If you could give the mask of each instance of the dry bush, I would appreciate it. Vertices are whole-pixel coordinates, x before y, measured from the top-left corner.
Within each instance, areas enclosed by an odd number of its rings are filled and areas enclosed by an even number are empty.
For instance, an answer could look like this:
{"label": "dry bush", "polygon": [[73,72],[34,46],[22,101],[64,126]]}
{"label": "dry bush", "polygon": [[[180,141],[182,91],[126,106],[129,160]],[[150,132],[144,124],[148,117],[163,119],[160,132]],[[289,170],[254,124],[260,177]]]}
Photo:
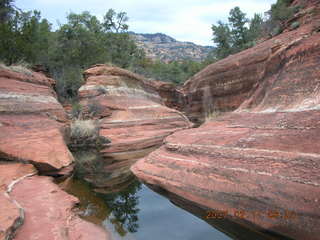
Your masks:
{"label": "dry bush", "polygon": [[22,62],[16,65],[6,66],[5,64],[1,63],[0,64],[0,68],[3,69],[4,69],[20,73],[31,76],[32,75],[32,71],[28,69],[29,65],[26,63]]}
{"label": "dry bush", "polygon": [[71,139],[77,140],[92,139],[92,140],[96,139],[99,135],[99,128],[93,120],[74,120],[76,121],[72,122],[70,129],[71,131],[70,133]]}

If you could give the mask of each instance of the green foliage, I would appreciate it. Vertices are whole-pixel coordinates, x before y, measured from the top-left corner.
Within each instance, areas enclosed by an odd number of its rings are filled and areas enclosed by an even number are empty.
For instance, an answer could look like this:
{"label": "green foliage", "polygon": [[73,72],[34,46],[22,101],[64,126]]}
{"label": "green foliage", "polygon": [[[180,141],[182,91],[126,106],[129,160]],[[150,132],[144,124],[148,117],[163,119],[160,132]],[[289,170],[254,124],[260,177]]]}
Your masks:
{"label": "green foliage", "polygon": [[[77,92],[83,83],[82,71],[95,64],[102,63],[110,63],[116,66],[129,69],[155,79],[180,84],[203,68],[204,64],[191,61],[164,63],[159,61],[153,62],[147,59],[143,50],[139,49],[128,33],[128,15],[124,12],[117,12],[113,9],[109,9],[104,16],[103,20],[100,20],[86,11],[79,14],[71,13],[67,15],[67,22],[63,24],[55,31],[51,31],[51,24],[45,19],[41,18],[40,12],[36,11],[25,12],[18,10],[14,5],[14,0],[0,0],[0,18],[3,20],[0,24],[0,60],[9,65],[15,64],[22,61],[30,63],[30,65],[36,64],[40,64],[49,69],[51,76],[57,80],[56,90],[61,101],[72,101],[77,99]],[[234,24],[237,25],[237,17],[240,11],[236,11],[234,15]],[[78,115],[80,110],[75,108],[74,115]],[[226,39],[226,47],[232,39]],[[230,32],[227,26],[225,32]],[[224,37],[228,37],[227,33]]]}
{"label": "green foliage", "polygon": [[299,27],[300,25],[301,24],[297,21],[293,22],[290,26],[290,29],[295,29]]}
{"label": "green foliage", "polygon": [[229,24],[231,27],[231,38],[233,51],[236,52],[240,51],[246,48],[245,47],[245,46],[248,41],[248,31],[249,31],[246,25],[249,21],[246,17],[246,14],[241,11],[239,7],[234,7],[236,8],[231,9],[229,15]]}
{"label": "green foliage", "polygon": [[215,54],[217,59],[221,59],[226,57],[232,53],[232,41],[231,32],[228,24],[224,24],[223,22],[219,21],[217,27],[216,25],[212,25],[213,36],[213,40],[216,45]]}
{"label": "green foliage", "polygon": [[268,13],[270,14],[270,17],[272,21],[276,21],[281,22],[287,20],[291,17],[292,17],[295,11],[296,10],[292,7],[289,7],[289,6],[292,1],[293,0],[276,0],[278,1],[274,4],[272,4],[271,9]]}
{"label": "green foliage", "polygon": [[293,16],[296,11],[298,11],[299,7],[289,7],[292,2],[292,0],[277,0],[276,4],[272,4],[271,9],[267,12],[268,16],[268,20],[266,21],[264,26],[266,34],[273,36],[280,34],[283,31],[284,27],[284,23]]}
{"label": "green foliage", "polygon": [[224,23],[220,21],[218,21],[217,25],[212,25],[213,37],[213,41],[216,45],[216,48],[212,51],[211,56],[209,56],[211,62],[222,59],[230,55],[241,51],[250,47],[254,46],[256,41],[259,37],[261,35],[263,22],[262,16],[256,13],[251,20],[246,18],[246,14],[241,11],[239,7],[234,7],[236,8],[231,9],[229,14],[228,23]]}
{"label": "green foliage", "polygon": [[[230,55],[251,47],[254,46],[259,38],[269,35],[273,36],[282,32],[284,27],[284,22],[290,18],[300,7],[289,7],[293,0],[277,0],[276,4],[272,4],[270,11],[268,11],[266,20],[259,14],[255,14],[253,18],[251,19],[246,18],[246,14],[241,11],[239,7],[232,8],[229,14],[228,23],[225,23],[218,21],[217,25],[212,25],[213,37],[213,41],[216,45],[216,47],[212,52],[210,58],[210,62],[222,59]],[[299,23],[296,23],[289,27],[292,29],[299,27]]]}
{"label": "green foliage", "polygon": [[160,61],[151,62],[146,60],[144,63],[141,63],[140,68],[132,69],[134,71],[140,74],[142,74],[150,78],[156,79],[162,81],[171,82],[177,84],[181,84],[203,68],[205,64],[192,61],[186,61],[180,62],[174,61],[170,63],[164,63]]}
{"label": "green foliage", "polygon": [[56,87],[56,91],[59,97],[61,102],[68,100],[72,101],[73,98],[76,98],[78,89],[79,89],[84,82],[82,75],[82,70],[79,66],[67,65],[60,68],[51,69],[54,79],[57,79]]}
{"label": "green foliage", "polygon": [[104,21],[103,25],[106,31],[117,32],[115,33],[123,32],[127,31],[129,27],[126,23],[129,19],[126,13],[127,12],[122,12],[116,13],[113,9],[109,9],[107,13],[106,13],[104,17]]}
{"label": "green foliage", "polygon": [[9,21],[11,16],[14,12],[14,8],[13,4],[14,0],[0,0],[0,23],[4,23]]}
{"label": "green foliage", "polygon": [[37,11],[21,12],[11,9],[12,15],[6,15],[6,21],[0,23],[0,59],[9,65],[20,61],[24,61],[35,64],[44,61],[43,56],[48,56],[47,52],[49,45],[49,38],[51,26],[46,19],[41,20],[40,13]]}
{"label": "green foliage", "polygon": [[81,104],[78,102],[74,102],[73,104],[72,102],[72,106],[71,115],[74,120],[75,119],[79,118],[83,108]]}
{"label": "green foliage", "polygon": [[248,35],[248,40],[252,42],[253,41],[254,41],[260,37],[262,33],[262,27],[264,22],[261,14],[254,14],[254,16],[250,21]]}

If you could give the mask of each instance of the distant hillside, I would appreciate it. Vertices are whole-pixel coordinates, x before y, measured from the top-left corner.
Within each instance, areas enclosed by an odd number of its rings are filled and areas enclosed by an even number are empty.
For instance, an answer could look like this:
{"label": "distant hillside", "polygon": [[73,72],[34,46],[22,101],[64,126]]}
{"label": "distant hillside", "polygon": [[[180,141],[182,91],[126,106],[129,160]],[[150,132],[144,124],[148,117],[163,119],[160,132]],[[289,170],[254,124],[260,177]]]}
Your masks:
{"label": "distant hillside", "polygon": [[139,47],[145,50],[147,57],[148,57],[154,60],[159,59],[164,62],[190,60],[198,61],[199,62],[205,59],[210,51],[211,51],[212,47],[208,46],[203,46],[197,45],[191,42],[180,42],[169,36],[161,33],[149,34],[141,34],[130,32],[133,38],[136,42]]}

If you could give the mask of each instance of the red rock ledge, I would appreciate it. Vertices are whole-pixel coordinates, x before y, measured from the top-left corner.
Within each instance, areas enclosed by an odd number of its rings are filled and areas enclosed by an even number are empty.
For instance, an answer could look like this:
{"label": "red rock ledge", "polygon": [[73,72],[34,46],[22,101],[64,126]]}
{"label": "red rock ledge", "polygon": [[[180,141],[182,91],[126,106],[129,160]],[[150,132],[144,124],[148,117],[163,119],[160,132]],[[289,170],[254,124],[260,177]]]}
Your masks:
{"label": "red rock ledge", "polygon": [[[208,211],[223,211],[225,220],[263,234],[260,239],[297,239],[320,240],[320,224],[320,91],[319,83],[320,75],[320,23],[318,18],[301,18],[308,22],[295,31],[290,31],[250,49],[209,66],[189,81],[186,85],[191,100],[199,99],[190,103],[190,109],[195,115],[204,111],[196,108],[212,104],[216,109],[237,109],[236,111],[207,122],[197,129],[191,129],[178,132],[166,138],[164,146],[138,162],[131,168],[134,174],[155,189],[178,200],[172,201],[189,204],[189,208],[198,208],[203,211],[196,211],[200,217],[204,218]],[[213,225],[238,239],[247,239],[246,231],[241,234],[227,224],[223,227],[217,218]],[[204,104],[197,96],[206,89],[210,92],[212,99]],[[319,13],[319,3],[313,7],[312,14]]]}

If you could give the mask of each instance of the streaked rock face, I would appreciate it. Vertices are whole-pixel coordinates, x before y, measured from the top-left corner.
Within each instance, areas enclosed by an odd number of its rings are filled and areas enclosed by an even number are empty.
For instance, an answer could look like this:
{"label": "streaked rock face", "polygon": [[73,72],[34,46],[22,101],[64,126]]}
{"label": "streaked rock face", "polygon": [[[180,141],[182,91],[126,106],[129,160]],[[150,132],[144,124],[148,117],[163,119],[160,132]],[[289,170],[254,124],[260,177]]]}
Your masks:
{"label": "streaked rock face", "polygon": [[26,70],[21,73],[2,68],[0,71],[0,154],[1,158],[12,161],[32,162],[41,172],[58,171],[72,163],[73,158],[65,144],[63,137],[64,123],[66,120],[66,115],[63,108],[57,100],[56,95],[53,89],[54,80],[46,77],[42,74]]}
{"label": "streaked rock face", "polygon": [[10,195],[21,205],[25,212],[25,223],[20,227],[16,233],[15,240],[34,239],[65,239],[76,240],[81,239],[85,240],[96,239],[109,239],[108,235],[102,228],[98,226],[83,220],[72,211],[73,207],[78,203],[78,199],[62,191],[57,185],[53,183],[49,177],[36,176],[27,178],[16,184],[15,187]]}
{"label": "streaked rock face", "polygon": [[[317,36],[310,36],[317,32],[320,26],[319,9],[316,5],[309,2],[299,4],[307,7],[293,20],[301,22],[301,27],[294,31],[288,31],[276,37],[261,43],[252,48],[226,58],[218,62],[208,66],[186,82],[182,88],[185,101],[183,110],[190,119],[197,121],[202,121],[213,112],[229,112],[235,110],[255,93],[256,97],[252,99],[251,105],[257,104],[266,93],[267,88],[271,86],[273,80],[277,79],[278,75],[285,75],[290,69],[290,64],[299,61],[305,64],[296,67],[295,71],[300,68],[305,69],[301,73],[306,77],[313,78],[317,71],[310,69],[309,64],[305,62],[306,55],[314,54],[312,48],[313,43],[318,45]],[[282,96],[287,96],[287,94],[273,91],[273,93]],[[296,88],[297,85],[291,84],[290,88]],[[295,99],[295,94],[289,95]],[[256,91],[258,86],[261,91]],[[299,49],[295,47],[298,43]],[[305,47],[302,42],[307,44]],[[307,76],[306,73],[311,74]]]}
{"label": "streaked rock face", "polygon": [[[197,118],[212,106],[214,110],[237,110],[203,124],[200,128],[180,131],[166,138],[164,146],[138,162],[132,168],[134,174],[157,190],[169,196],[178,204],[184,201],[198,210],[192,211],[204,219],[210,213],[209,222],[238,239],[247,239],[245,234],[239,234],[241,228],[235,231],[234,226],[220,223],[213,213],[223,212],[225,220],[263,234],[259,239],[273,239],[274,234],[294,239],[302,239],[319,240],[320,212],[320,180],[319,176],[320,166],[320,127],[319,123],[320,111],[319,107],[320,91],[318,86],[320,77],[320,41],[319,1],[312,13],[318,13],[311,20],[303,15],[299,19],[306,20],[298,30],[286,32],[251,49],[242,52],[209,66],[186,83],[184,91],[189,98],[190,114]],[[211,99],[202,99],[205,91]]]}
{"label": "streaked rock face", "polygon": [[138,151],[160,145],[165,137],[178,130],[190,127],[191,125],[187,118],[178,111],[165,107],[158,92],[159,83],[146,80],[140,76],[123,69],[102,65],[98,65],[84,72],[86,79],[86,84],[79,89],[80,102],[89,113],[91,117],[99,119],[100,131],[100,135],[109,138],[111,142],[102,152],[104,156],[125,159],[135,157]]}
{"label": "streaked rock face", "polygon": [[66,116],[63,108],[57,100],[56,95],[53,89],[54,80],[46,77],[42,74],[19,68],[21,72],[15,72],[1,66],[0,73],[0,240],[17,239],[96,239],[108,239],[107,233],[102,229],[79,218],[71,209],[79,202],[76,198],[64,192],[48,177],[41,177],[36,174],[55,175],[68,175],[72,170],[73,157],[66,146],[63,135]]}
{"label": "streaked rock face", "polygon": [[24,214],[23,210],[19,204],[9,195],[15,183],[24,178],[25,177],[33,175],[37,173],[36,169],[32,165],[28,164],[14,163],[8,163],[0,162],[0,224],[0,240],[9,239],[9,237],[13,236],[14,232],[23,224],[24,220]]}
{"label": "streaked rock face", "polygon": [[[100,150],[100,158],[91,161],[99,165],[99,175],[96,170],[92,171],[88,168],[86,179],[94,184],[98,187],[107,187],[111,184],[120,184],[126,179],[130,178],[129,169],[132,164],[139,158],[144,156],[155,148],[161,145],[164,138],[176,131],[190,127],[191,125],[187,118],[177,111],[169,108],[165,106],[159,92],[163,93],[165,83],[154,82],[146,80],[140,76],[123,69],[112,67],[105,65],[98,65],[85,71],[86,84],[79,89],[80,102],[85,112],[84,118],[95,118],[100,126],[100,135],[112,141]],[[98,176],[104,177],[104,180]]]}

